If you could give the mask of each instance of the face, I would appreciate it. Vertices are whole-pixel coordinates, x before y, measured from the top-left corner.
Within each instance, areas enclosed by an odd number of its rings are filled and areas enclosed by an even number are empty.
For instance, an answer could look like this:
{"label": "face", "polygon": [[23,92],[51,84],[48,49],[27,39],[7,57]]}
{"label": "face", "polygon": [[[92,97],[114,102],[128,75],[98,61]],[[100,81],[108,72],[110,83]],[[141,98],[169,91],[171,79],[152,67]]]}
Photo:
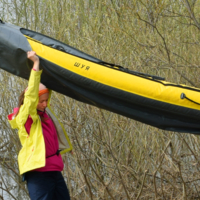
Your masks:
{"label": "face", "polygon": [[44,111],[47,106],[48,99],[49,97],[49,93],[46,93],[44,94],[39,97],[39,101],[37,107],[38,110],[43,111]]}

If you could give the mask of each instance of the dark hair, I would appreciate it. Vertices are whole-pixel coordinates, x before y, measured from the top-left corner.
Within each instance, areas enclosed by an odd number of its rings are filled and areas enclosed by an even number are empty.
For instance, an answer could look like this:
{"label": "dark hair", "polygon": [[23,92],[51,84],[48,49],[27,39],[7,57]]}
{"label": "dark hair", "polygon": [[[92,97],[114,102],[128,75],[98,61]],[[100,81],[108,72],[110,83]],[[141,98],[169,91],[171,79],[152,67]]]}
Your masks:
{"label": "dark hair", "polygon": [[26,90],[22,91],[18,99],[18,108],[19,108],[15,115],[16,117],[18,115],[20,107],[21,107],[22,104],[23,106],[24,101],[24,97],[25,91]]}
{"label": "dark hair", "polygon": [[[22,104],[23,106],[24,100],[25,91],[26,90],[22,91],[18,99],[18,108],[19,108],[15,115],[15,117],[18,115],[20,107],[21,107]],[[40,116],[42,122],[46,122],[45,121],[49,119],[47,118],[42,117],[44,116]]]}

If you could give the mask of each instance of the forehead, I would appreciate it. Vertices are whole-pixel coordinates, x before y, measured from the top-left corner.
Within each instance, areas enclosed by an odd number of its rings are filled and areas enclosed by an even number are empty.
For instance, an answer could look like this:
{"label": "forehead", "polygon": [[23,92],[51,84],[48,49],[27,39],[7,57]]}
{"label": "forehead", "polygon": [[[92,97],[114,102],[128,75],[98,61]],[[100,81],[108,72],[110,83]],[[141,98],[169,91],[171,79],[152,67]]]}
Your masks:
{"label": "forehead", "polygon": [[49,96],[49,93],[44,93],[46,94],[41,95],[39,98],[40,101],[44,100],[48,100]]}

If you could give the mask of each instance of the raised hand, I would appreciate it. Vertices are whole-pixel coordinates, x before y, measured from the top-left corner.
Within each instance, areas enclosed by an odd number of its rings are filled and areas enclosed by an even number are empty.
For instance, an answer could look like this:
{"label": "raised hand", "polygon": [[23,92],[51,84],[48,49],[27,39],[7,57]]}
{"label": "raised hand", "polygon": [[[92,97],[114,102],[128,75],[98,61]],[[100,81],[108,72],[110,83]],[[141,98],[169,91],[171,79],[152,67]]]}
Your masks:
{"label": "raised hand", "polygon": [[27,58],[31,60],[32,62],[33,60],[34,66],[33,64],[33,68],[35,71],[39,71],[39,58],[34,51],[28,51],[27,54]]}

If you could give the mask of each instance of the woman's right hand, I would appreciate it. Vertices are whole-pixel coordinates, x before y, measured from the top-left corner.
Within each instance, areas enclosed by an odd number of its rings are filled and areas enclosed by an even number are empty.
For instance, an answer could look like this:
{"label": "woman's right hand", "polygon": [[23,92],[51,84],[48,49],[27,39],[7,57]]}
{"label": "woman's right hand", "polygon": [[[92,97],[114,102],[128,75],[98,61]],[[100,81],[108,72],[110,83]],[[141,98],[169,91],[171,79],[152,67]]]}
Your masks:
{"label": "woman's right hand", "polygon": [[39,58],[38,57],[34,51],[28,51],[27,54],[27,58],[33,61],[34,63],[39,61]]}
{"label": "woman's right hand", "polygon": [[39,58],[36,54],[35,51],[28,51],[27,54],[27,58],[33,61],[33,70],[38,71],[39,71],[39,66],[40,62]]}

